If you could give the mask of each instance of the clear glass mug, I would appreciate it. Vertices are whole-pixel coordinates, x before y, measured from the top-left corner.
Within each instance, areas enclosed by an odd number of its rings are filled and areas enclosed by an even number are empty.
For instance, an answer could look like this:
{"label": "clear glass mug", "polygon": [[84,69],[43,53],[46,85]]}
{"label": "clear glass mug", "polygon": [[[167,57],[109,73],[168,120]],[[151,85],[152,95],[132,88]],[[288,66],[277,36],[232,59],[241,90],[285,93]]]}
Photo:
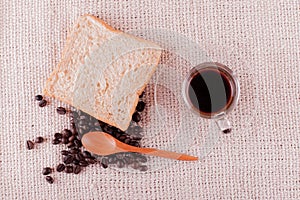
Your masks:
{"label": "clear glass mug", "polygon": [[182,91],[183,98],[186,104],[191,111],[195,114],[208,119],[213,119],[216,123],[220,130],[224,133],[228,133],[232,131],[231,125],[229,121],[226,116],[237,104],[239,98],[240,90],[239,82],[233,71],[224,65],[216,62],[207,62],[198,65],[192,68],[189,72],[184,81]]}

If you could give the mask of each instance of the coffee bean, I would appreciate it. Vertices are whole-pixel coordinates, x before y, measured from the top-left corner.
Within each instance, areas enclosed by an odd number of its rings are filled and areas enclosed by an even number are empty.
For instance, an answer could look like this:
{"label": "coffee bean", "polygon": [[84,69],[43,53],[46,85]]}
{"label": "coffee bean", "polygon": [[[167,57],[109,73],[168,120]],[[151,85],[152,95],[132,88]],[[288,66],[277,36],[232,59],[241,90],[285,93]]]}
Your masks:
{"label": "coffee bean", "polygon": [[76,139],[72,142],[74,142],[75,146],[79,148],[82,147],[82,144],[80,140]]}
{"label": "coffee bean", "polygon": [[145,107],[145,103],[143,101],[139,101],[136,108],[136,111],[141,112],[143,111]]}
{"label": "coffee bean", "polygon": [[75,124],[71,124],[71,125],[70,129],[73,135],[76,135],[77,134],[77,130]]}
{"label": "coffee bean", "polygon": [[53,139],[52,142],[53,145],[56,145],[60,143],[61,142],[57,139]]}
{"label": "coffee bean", "polygon": [[59,164],[56,168],[57,173],[58,172],[61,172],[65,170],[65,165],[63,164]]}
{"label": "coffee bean", "polygon": [[61,139],[63,137],[61,133],[55,133],[54,135],[55,139]]}
{"label": "coffee bean", "polygon": [[144,96],[145,92],[143,91],[139,96],[139,98],[142,98]]}
{"label": "coffee bean", "polygon": [[119,159],[118,161],[117,159],[117,164],[116,164],[118,168],[122,168],[126,166],[125,165],[124,161]]}
{"label": "coffee bean", "polygon": [[71,149],[75,147],[74,143],[72,142],[70,143],[68,143],[67,148]]}
{"label": "coffee bean", "polygon": [[74,148],[70,150],[71,155],[72,154],[76,154],[80,152],[80,150],[76,148]]}
{"label": "coffee bean", "polygon": [[83,157],[82,153],[79,153],[75,155],[76,156],[74,157],[80,161],[85,160],[84,155]]}
{"label": "coffee bean", "polygon": [[124,159],[125,163],[129,165],[133,163],[134,161],[135,160],[131,157],[126,156],[125,158],[124,156]]}
{"label": "coffee bean", "polygon": [[66,109],[62,107],[57,107],[56,112],[57,110],[57,113],[61,115],[65,115],[66,113]]}
{"label": "coffee bean", "polygon": [[144,156],[141,155],[137,157],[137,160],[142,163],[146,163],[147,162],[147,158]]}
{"label": "coffee bean", "polygon": [[132,141],[131,140],[130,138],[126,138],[124,141],[124,143],[128,144]]}
{"label": "coffee bean", "polygon": [[93,159],[89,158],[85,158],[86,161],[90,164],[95,164],[96,161]]}
{"label": "coffee bean", "polygon": [[103,127],[103,131],[107,133],[112,134],[113,133],[113,129],[109,126],[107,125]]}
{"label": "coffee bean", "polygon": [[40,101],[43,100],[43,96],[41,95],[36,95],[35,98],[36,101]]}
{"label": "coffee bean", "polygon": [[67,137],[63,137],[61,141],[63,144],[68,144],[69,143],[69,139]]}
{"label": "coffee bean", "polygon": [[69,155],[68,155],[63,158],[63,162],[66,164],[71,164],[73,162],[74,158],[73,156]]}
{"label": "coffee bean", "polygon": [[42,137],[36,137],[35,142],[36,143],[42,143],[44,140],[44,138]]}
{"label": "coffee bean", "polygon": [[74,170],[74,174],[79,174],[81,170],[81,167],[79,166],[75,166]]}
{"label": "coffee bean", "polygon": [[83,156],[87,158],[90,158],[91,157],[91,153],[87,151],[83,151]]}
{"label": "coffee bean", "polygon": [[126,138],[128,138],[124,135],[121,135],[118,139],[121,141],[125,141]]}
{"label": "coffee bean", "polygon": [[66,166],[65,168],[65,172],[68,173],[73,173],[73,166]]}
{"label": "coffee bean", "polygon": [[148,170],[148,167],[145,165],[141,165],[139,168],[140,171],[144,171],[143,172]]}
{"label": "coffee bean", "polygon": [[132,116],[132,120],[135,122],[139,122],[141,119],[141,117],[139,113],[135,112]]}
{"label": "coffee bean", "polygon": [[138,169],[140,166],[141,165],[137,162],[132,162],[134,163],[130,166],[134,169]]}
{"label": "coffee bean", "polygon": [[83,160],[82,159],[79,163],[80,166],[85,167],[89,165],[88,162],[87,162]]}
{"label": "coffee bean", "polygon": [[61,153],[63,155],[69,155],[70,153],[70,152],[66,150],[62,150]]}
{"label": "coffee bean", "polygon": [[39,103],[39,107],[45,107],[47,105],[47,101],[43,99],[43,101],[42,99]]}
{"label": "coffee bean", "polygon": [[26,142],[26,146],[28,150],[30,150],[34,148],[34,143],[32,141],[28,140]]}
{"label": "coffee bean", "polygon": [[72,136],[72,132],[68,129],[64,129],[61,133],[63,136],[64,137],[68,138]]}
{"label": "coffee bean", "polygon": [[47,175],[51,173],[52,171],[53,170],[49,167],[45,167],[44,169],[43,167],[42,173],[43,175]]}
{"label": "coffee bean", "polygon": [[114,156],[109,156],[108,160],[108,164],[115,164],[117,162],[117,158]]}
{"label": "coffee bean", "polygon": [[48,183],[53,184],[54,180],[51,176],[46,176],[46,178],[45,178]]}
{"label": "coffee bean", "polygon": [[76,159],[74,159],[72,163],[75,165],[79,165],[79,163],[80,161]]}
{"label": "coffee bean", "polygon": [[69,137],[69,141],[72,142],[76,139],[76,136],[72,135],[73,136]]}
{"label": "coffee bean", "polygon": [[101,165],[104,169],[108,168],[108,165],[103,163],[101,163]]}

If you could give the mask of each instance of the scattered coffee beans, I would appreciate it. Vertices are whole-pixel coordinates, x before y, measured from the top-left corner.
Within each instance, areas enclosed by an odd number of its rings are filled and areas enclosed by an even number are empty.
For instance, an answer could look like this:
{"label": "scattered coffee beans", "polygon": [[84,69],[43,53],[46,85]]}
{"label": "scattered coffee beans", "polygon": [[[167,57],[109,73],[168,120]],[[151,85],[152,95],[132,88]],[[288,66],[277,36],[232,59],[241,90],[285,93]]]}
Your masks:
{"label": "scattered coffee beans", "polygon": [[44,138],[42,137],[38,137],[35,139],[35,143],[42,143],[44,140]]}
{"label": "scattered coffee beans", "polygon": [[65,129],[60,133],[64,136],[62,137],[68,138],[72,136],[72,132],[68,129]]}
{"label": "scattered coffee beans", "polygon": [[45,175],[49,175],[52,171],[53,170],[49,167],[45,167],[44,169],[43,167],[42,174]]}
{"label": "scattered coffee beans", "polygon": [[70,154],[70,152],[66,150],[62,150],[61,153],[62,155],[66,155],[65,156]]}
{"label": "scattered coffee beans", "polygon": [[62,139],[63,135],[60,133],[55,133],[54,136],[55,139]]}
{"label": "scattered coffee beans", "polygon": [[66,164],[71,164],[73,162],[74,158],[72,155],[68,155],[63,158],[63,162]]}
{"label": "scattered coffee beans", "polygon": [[57,113],[61,115],[65,115],[67,111],[66,110],[65,108],[61,107],[57,107],[57,110],[56,108]]}
{"label": "scattered coffee beans", "polygon": [[63,164],[59,164],[56,168],[57,173],[58,172],[61,172],[65,170],[65,165]]}
{"label": "scattered coffee beans", "polygon": [[54,179],[50,176],[46,176],[46,178],[45,178],[48,183],[52,184],[54,181]]}
{"label": "scattered coffee beans", "polygon": [[36,101],[40,101],[43,100],[43,96],[41,95],[36,95],[35,98]]}
{"label": "scattered coffee beans", "polygon": [[26,142],[26,146],[28,150],[30,150],[34,148],[34,143],[32,141],[28,140]]}
{"label": "scattered coffee beans", "polygon": [[47,105],[47,101],[43,99],[43,101],[42,99],[39,103],[39,107],[45,107]]}

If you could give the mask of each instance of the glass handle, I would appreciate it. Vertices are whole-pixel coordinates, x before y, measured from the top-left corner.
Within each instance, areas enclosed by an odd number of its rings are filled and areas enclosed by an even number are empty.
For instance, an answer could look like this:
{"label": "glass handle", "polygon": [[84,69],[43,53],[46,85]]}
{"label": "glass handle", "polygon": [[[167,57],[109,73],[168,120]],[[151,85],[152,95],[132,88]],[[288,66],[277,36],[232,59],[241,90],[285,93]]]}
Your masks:
{"label": "glass handle", "polygon": [[226,134],[231,132],[232,128],[231,129],[231,125],[229,121],[226,117],[226,115],[225,115],[220,118],[215,120],[216,123],[219,128],[222,132]]}

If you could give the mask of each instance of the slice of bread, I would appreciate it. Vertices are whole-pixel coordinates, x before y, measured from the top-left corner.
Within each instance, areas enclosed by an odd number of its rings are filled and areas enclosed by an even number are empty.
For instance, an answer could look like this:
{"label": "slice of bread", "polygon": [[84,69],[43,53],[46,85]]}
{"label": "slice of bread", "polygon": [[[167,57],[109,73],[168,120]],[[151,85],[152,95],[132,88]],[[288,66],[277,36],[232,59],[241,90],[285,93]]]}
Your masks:
{"label": "slice of bread", "polygon": [[96,17],[88,15],[84,15],[78,19],[68,37],[63,51],[61,60],[48,79],[44,91],[44,95],[56,98],[77,108],[104,122],[116,127],[124,131],[128,128],[133,113],[138,102],[139,96],[142,92],[156,69],[161,55],[161,50],[159,46],[153,43],[133,36],[114,29]]}

